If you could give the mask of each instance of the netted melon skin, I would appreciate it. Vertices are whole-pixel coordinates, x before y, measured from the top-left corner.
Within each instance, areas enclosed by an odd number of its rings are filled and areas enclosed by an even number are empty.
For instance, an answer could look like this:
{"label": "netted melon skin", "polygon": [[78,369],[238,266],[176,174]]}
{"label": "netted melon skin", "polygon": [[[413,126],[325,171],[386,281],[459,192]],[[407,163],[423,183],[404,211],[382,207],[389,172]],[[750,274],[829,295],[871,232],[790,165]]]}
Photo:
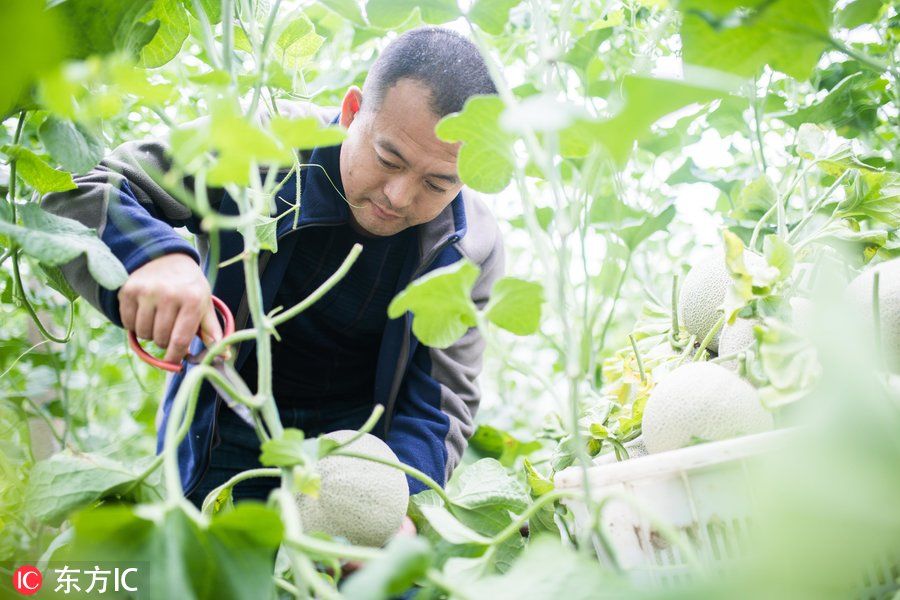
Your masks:
{"label": "netted melon skin", "polygon": [[[719,356],[724,357],[746,351],[752,347],[754,347],[756,342],[753,329],[758,322],[756,319],[747,319],[737,318],[734,323],[725,325],[722,330],[719,342]],[[718,363],[722,366],[731,370],[736,370],[738,366],[738,359],[731,359]]]}
{"label": "netted melon skin", "polygon": [[[724,253],[718,252],[700,262],[691,269],[684,281],[679,294],[679,316],[681,323],[688,332],[696,337],[696,342],[702,342],[722,315],[721,307],[725,299],[728,288],[732,285],[732,280],[725,264]],[[744,264],[756,266],[763,263],[764,259],[755,254],[744,252]],[[707,348],[718,353],[721,330],[713,338]]]}
{"label": "netted melon skin", "polygon": [[[321,477],[321,485],[318,498],[298,494],[297,501],[304,530],[310,532],[323,532],[333,536],[345,538],[353,544],[377,547],[383,546],[398,530],[407,511],[409,492],[406,476],[396,468],[366,460],[339,456],[328,456],[320,460],[317,467]],[[399,462],[396,456],[384,442],[374,436],[367,434],[346,447],[347,451]],[[356,433],[351,430],[341,430],[324,436],[342,442]]]}
{"label": "netted melon skin", "polygon": [[644,411],[642,423],[642,436],[647,449],[651,454],[680,448],[690,445],[696,438],[707,441],[716,441],[769,430],[774,426],[771,414],[762,407],[756,390],[747,382],[731,371],[713,363],[702,362],[688,364],[676,369],[659,382],[651,394]]}

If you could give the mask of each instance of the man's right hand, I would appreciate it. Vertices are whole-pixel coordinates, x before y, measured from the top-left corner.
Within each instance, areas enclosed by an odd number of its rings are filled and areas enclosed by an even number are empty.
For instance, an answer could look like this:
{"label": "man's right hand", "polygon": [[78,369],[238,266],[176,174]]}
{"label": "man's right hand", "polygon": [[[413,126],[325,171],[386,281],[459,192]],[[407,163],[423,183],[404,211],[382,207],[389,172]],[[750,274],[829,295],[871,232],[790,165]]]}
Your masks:
{"label": "man's right hand", "polygon": [[140,339],[151,339],[159,346],[166,349],[164,360],[168,362],[179,363],[189,351],[190,343],[200,329],[202,340],[207,346],[223,337],[223,333],[211,300],[211,290],[203,272],[194,259],[185,254],[175,253],[159,257],[140,267],[131,274],[118,292],[120,315],[124,329],[135,332]]}

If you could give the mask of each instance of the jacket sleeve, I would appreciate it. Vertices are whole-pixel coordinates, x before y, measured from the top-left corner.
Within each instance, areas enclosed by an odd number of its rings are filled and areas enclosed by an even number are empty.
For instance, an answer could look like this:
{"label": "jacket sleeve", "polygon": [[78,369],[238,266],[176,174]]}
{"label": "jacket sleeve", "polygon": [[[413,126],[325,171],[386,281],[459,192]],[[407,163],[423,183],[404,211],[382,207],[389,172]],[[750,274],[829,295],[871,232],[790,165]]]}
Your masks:
{"label": "jacket sleeve", "polygon": [[[177,200],[151,177],[150,173],[165,173],[170,166],[164,143],[155,139],[122,144],[97,166],[86,174],[74,177],[76,190],[45,195],[41,205],[48,212],[75,220],[96,230],[99,236],[130,273],[157,257],[172,253],[185,253],[199,262],[201,258],[193,245],[172,228],[185,226],[194,233],[200,233],[199,222],[188,207]],[[86,260],[83,256],[63,266],[62,270],[68,282],[78,293],[115,323],[121,326],[116,291],[103,288],[92,278],[86,266]]]}
{"label": "jacket sleeve", "polygon": [[[474,419],[481,397],[477,378],[481,371],[485,342],[477,328],[471,328],[462,338],[446,349],[431,348],[419,343],[413,354],[399,394],[386,441],[401,461],[424,472],[441,485],[445,484],[460,461],[469,439],[474,431]],[[500,234],[496,232],[491,251],[480,265],[481,272],[473,289],[472,298],[479,309],[484,308],[494,282],[504,274],[504,251]],[[426,487],[416,479],[408,478],[411,493],[422,491]]]}

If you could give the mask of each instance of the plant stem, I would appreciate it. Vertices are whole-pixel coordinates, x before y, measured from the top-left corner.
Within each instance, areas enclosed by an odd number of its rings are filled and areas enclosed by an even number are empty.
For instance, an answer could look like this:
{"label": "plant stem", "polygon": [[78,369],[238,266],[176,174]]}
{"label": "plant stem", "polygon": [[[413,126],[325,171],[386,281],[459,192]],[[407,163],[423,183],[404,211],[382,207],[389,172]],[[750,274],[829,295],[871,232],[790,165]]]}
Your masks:
{"label": "plant stem", "polygon": [[434,491],[447,505],[454,504],[442,487],[426,474],[413,467],[397,461],[344,450],[337,450],[332,453],[333,456],[341,456],[365,460],[393,467],[418,480]]}
{"label": "plant stem", "polygon": [[368,433],[374,428],[384,411],[384,407],[376,403],[370,416],[364,424],[351,437],[344,441],[339,443],[332,451],[333,452],[340,448],[347,447]]}
{"label": "plant stem", "polygon": [[281,470],[278,468],[257,468],[241,472],[233,476],[224,483],[214,489],[207,495],[202,504],[202,512],[205,514],[211,514],[211,509],[215,500],[223,489],[232,488],[237,484],[243,481],[255,478],[272,477],[277,478],[281,476]]}
{"label": "plant stem", "polygon": [[724,324],[726,319],[725,314],[723,314],[717,321],[702,341],[693,358],[693,362],[697,362],[700,360],[708,346],[719,332]]}
{"label": "plant stem", "polygon": [[795,241],[797,236],[798,232],[802,230],[815,215],[821,207],[831,196],[838,187],[849,175],[851,169],[847,169],[839,176],[825,192],[816,199],[798,223],[788,235],[787,240],[789,243]]}
{"label": "plant stem", "polygon": [[512,536],[518,533],[523,525],[536,513],[548,504],[552,504],[559,500],[566,498],[571,499],[575,499],[581,496],[580,492],[576,492],[571,490],[554,490],[539,497],[530,505],[508,525],[491,539],[490,546],[495,547],[502,543]]}
{"label": "plant stem", "polygon": [[636,360],[639,370],[640,375],[640,379],[642,383],[646,383],[647,379],[638,347],[633,335],[630,333],[628,337],[631,344]]}

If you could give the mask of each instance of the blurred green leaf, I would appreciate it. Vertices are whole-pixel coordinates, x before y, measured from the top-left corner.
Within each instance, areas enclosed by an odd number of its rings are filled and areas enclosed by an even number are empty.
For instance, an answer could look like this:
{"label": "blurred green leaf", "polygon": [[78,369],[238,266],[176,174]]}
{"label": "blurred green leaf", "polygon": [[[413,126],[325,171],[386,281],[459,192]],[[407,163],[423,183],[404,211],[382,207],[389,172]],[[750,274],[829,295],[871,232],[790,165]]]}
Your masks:
{"label": "blurred green leaf", "polygon": [[154,36],[159,26],[158,20],[155,25],[141,22],[141,20],[153,6],[155,0],[136,0],[125,2],[118,0],[68,0],[57,4],[49,11],[67,25],[70,37],[70,57],[80,59],[95,54],[106,54],[119,50],[123,50],[135,56]]}
{"label": "blurred green leaf", "polygon": [[616,233],[629,249],[633,251],[644,241],[656,232],[665,230],[675,217],[676,210],[674,205],[669,205],[658,214],[649,216],[637,225],[627,226],[616,230]]}
{"label": "blurred green leaf", "polygon": [[455,0],[367,0],[366,11],[369,20],[374,26],[385,29],[391,29],[402,25],[411,15],[415,10],[421,17],[422,21],[431,24],[443,24],[460,16],[460,12]]}
{"label": "blurred green leaf", "polygon": [[479,424],[469,441],[469,447],[480,456],[498,459],[503,466],[511,467],[519,456],[525,456],[541,448],[541,443],[536,440],[524,442],[514,437],[508,432],[486,424]]}
{"label": "blurred green leaf", "polygon": [[829,29],[833,18],[832,9],[833,0],[680,0],[678,6],[682,14],[681,33],[685,63],[721,70],[748,77],[756,75],[765,64],[798,79],[806,79],[828,45]]}
{"label": "blurred green leaf", "polygon": [[852,29],[877,20],[879,13],[886,3],[881,0],[854,0],[836,13],[836,23],[841,27]]}
{"label": "blurred green leaf", "polygon": [[475,0],[468,14],[469,19],[480,27],[486,32],[492,35],[498,36],[502,34],[509,17],[509,11],[520,3],[521,0]]}
{"label": "blurred green leaf", "polygon": [[289,72],[303,67],[322,45],[324,38],[316,33],[314,26],[305,14],[301,13],[290,21],[289,21],[275,42],[276,55],[284,66]]}
{"label": "blurred green leaf", "polygon": [[259,459],[262,465],[272,467],[290,467],[304,462],[306,458],[304,445],[305,437],[303,431],[293,428],[284,429],[282,436],[278,438],[273,438],[263,442]]}
{"label": "blurred green leaf", "polygon": [[512,277],[504,277],[496,281],[491,292],[489,301],[484,310],[485,317],[494,324],[512,333],[522,336],[535,333],[540,326],[541,310],[544,300],[544,292],[543,287],[540,283],[527,281]]}
{"label": "blurred green leaf", "polygon": [[272,119],[270,125],[273,133],[283,144],[296,150],[310,150],[317,147],[333,146],[341,143],[346,137],[346,130],[339,126],[323,126],[317,118],[313,117],[291,119],[277,116]]}
{"label": "blurred green leaf", "polygon": [[384,600],[397,597],[407,590],[417,581],[424,577],[432,562],[432,553],[429,544],[420,537],[395,537],[386,547],[383,555],[367,564],[359,571],[353,574],[342,587],[341,591],[346,597],[361,600]]}
{"label": "blurred green leaf", "polygon": [[394,298],[388,308],[388,316],[392,319],[398,318],[408,311],[413,313],[412,331],[424,345],[436,348],[446,348],[454,343],[476,324],[476,308],[471,299],[471,292],[480,271],[476,265],[466,259],[462,259],[456,263],[433,271],[414,281]]}
{"label": "blurred green leaf", "polygon": [[515,137],[500,127],[500,117],[504,110],[504,102],[497,96],[475,96],[467,100],[462,112],[446,116],[436,125],[435,132],[438,138],[448,142],[462,142],[458,157],[458,169],[460,178],[473,189],[488,193],[495,193],[504,189],[511,180],[515,163],[512,145]]}

